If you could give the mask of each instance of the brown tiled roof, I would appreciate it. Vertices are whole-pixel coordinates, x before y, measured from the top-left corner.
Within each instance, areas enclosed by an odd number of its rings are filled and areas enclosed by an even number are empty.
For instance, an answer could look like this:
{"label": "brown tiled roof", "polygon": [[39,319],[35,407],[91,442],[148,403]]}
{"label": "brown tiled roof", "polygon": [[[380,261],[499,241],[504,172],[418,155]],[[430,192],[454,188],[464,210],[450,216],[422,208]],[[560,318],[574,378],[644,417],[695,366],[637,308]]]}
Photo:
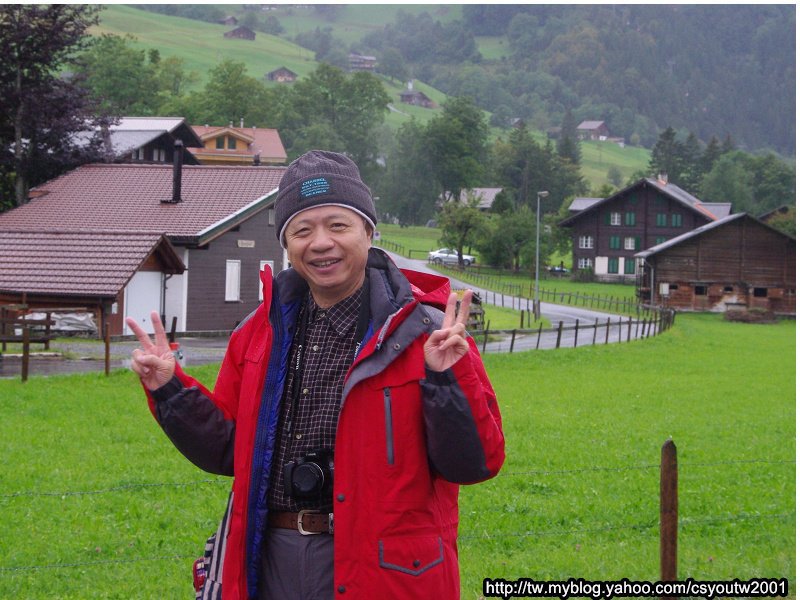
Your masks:
{"label": "brown tiled roof", "polygon": [[27,231],[65,230],[72,231],[147,231],[164,233],[172,238],[173,243],[184,241],[205,241],[235,225],[246,216],[269,205],[284,171],[285,167],[222,166],[183,166],[181,202],[173,204],[161,202],[172,198],[173,167],[169,165],[93,164],[83,166],[32,190],[34,198],[27,204],[0,214],[0,231],[22,230]]}
{"label": "brown tiled roof", "polygon": [[230,133],[248,142],[248,150],[238,150],[198,148],[187,148],[194,156],[213,158],[217,156],[223,157],[238,156],[245,158],[259,155],[262,163],[284,163],[288,157],[277,129],[248,127],[191,126],[194,133],[204,142],[209,139]]}
{"label": "brown tiled roof", "polygon": [[0,292],[20,293],[24,292],[37,295],[115,297],[150,255],[155,252],[159,257],[166,273],[182,273],[185,267],[166,237],[158,233],[102,232],[58,232],[0,231]]}

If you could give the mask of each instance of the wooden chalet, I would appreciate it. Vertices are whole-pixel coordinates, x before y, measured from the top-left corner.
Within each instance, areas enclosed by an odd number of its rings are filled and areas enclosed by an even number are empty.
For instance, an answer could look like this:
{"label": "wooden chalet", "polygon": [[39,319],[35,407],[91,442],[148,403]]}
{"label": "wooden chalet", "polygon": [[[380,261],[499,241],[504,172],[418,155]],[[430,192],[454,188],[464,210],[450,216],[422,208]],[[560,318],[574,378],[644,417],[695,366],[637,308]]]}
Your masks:
{"label": "wooden chalet", "polygon": [[377,58],[374,56],[363,55],[355,53],[350,53],[348,57],[349,69],[351,72],[360,71],[374,72],[377,65]]}
{"label": "wooden chalet", "polygon": [[192,156],[201,164],[216,165],[281,165],[286,163],[287,155],[278,131],[274,129],[252,127],[248,128],[244,127],[242,122],[241,127],[233,127],[231,123],[228,127],[210,126],[191,126],[194,132],[202,142],[201,147],[188,149]]}
{"label": "wooden chalet", "polygon": [[286,67],[282,66],[277,69],[270,72],[265,75],[265,80],[280,83],[287,83],[294,82],[297,78],[297,74]]}
{"label": "wooden chalet", "polygon": [[739,213],[716,220],[635,255],[642,261],[642,270],[636,287],[642,302],[688,311],[707,311],[718,312],[741,308],[760,308],[784,315],[796,315],[796,239],[767,225],[746,213]]}
{"label": "wooden chalet", "polygon": [[652,247],[728,215],[730,211],[730,203],[704,203],[674,184],[669,184],[665,178],[655,179],[645,178],[605,199],[584,198],[574,201],[575,210],[559,224],[572,229],[573,253],[573,269],[591,272],[597,281],[635,283],[637,270],[635,256],[637,252]]}
{"label": "wooden chalet", "polygon": [[[182,117],[122,117],[115,123],[89,131],[80,132],[75,136],[78,143],[88,143],[98,135],[102,138],[104,150],[104,161],[111,163],[172,163],[175,142],[180,140],[185,148],[202,147],[202,142]],[[184,156],[185,164],[198,164],[192,156]]]}
{"label": "wooden chalet", "polygon": [[609,138],[610,132],[604,121],[590,121],[586,120],[577,125],[577,133],[579,138],[585,140],[598,140],[603,141]]}
{"label": "wooden chalet", "polygon": [[[23,268],[3,271],[0,299],[19,301],[24,293],[31,308],[37,303],[53,309],[55,297],[63,299],[61,306],[75,306],[78,301],[99,310],[112,326],[112,334],[130,334],[123,317],[131,316],[150,332],[150,310],[158,310],[168,324],[177,317],[177,331],[230,331],[261,302],[260,270],[268,263],[276,272],[285,267],[284,253],[275,234],[273,203],[284,167],[224,166],[181,166],[179,162],[174,165],[96,164],[83,166],[33,189],[29,203],[0,214],[0,237],[4,240],[47,240],[47,247],[38,255],[33,241],[27,245],[22,257],[16,256]],[[128,237],[144,233],[148,235],[124,261]],[[72,264],[70,276],[59,275],[59,265]],[[52,278],[50,288],[41,282]],[[51,262],[56,269],[46,269]]]}
{"label": "wooden chalet", "polygon": [[436,107],[435,101],[433,101],[422,92],[413,90],[407,90],[400,93],[400,102],[407,104],[431,109]]}
{"label": "wooden chalet", "polygon": [[223,36],[229,39],[241,39],[251,41],[255,40],[256,34],[253,30],[247,27],[243,26],[239,26],[234,29],[224,33]]}

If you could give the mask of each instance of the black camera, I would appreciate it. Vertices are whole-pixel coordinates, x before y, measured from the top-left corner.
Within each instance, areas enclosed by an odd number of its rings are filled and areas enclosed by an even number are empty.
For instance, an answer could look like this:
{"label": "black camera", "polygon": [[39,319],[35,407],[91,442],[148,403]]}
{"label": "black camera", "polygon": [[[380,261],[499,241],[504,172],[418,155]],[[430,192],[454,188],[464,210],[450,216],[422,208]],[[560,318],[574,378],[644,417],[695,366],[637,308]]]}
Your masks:
{"label": "black camera", "polygon": [[333,457],[333,449],[325,448],[308,452],[305,456],[283,465],[284,487],[289,496],[295,499],[317,498],[325,493],[332,493],[334,468]]}

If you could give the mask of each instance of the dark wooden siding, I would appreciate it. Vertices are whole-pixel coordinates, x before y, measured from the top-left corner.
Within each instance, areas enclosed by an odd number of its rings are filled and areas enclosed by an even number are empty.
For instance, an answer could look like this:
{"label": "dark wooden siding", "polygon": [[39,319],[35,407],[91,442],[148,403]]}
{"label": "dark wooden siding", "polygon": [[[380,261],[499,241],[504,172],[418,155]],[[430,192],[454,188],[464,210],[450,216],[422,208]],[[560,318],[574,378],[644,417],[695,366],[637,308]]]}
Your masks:
{"label": "dark wooden siding", "polygon": [[657,293],[659,284],[667,283],[672,286],[668,298],[657,298],[673,308],[691,310],[724,310],[732,305],[764,308],[780,313],[795,314],[796,261],[795,254],[796,241],[762,225],[752,218],[743,217],[652,256],[647,262],[655,266]]}
{"label": "dark wooden siding", "polygon": [[[706,224],[712,220],[695,211],[646,184],[641,184],[624,195],[604,203],[596,209],[588,211],[587,215],[573,224],[573,267],[577,269],[579,258],[592,258],[595,265],[597,256],[619,258],[621,263],[626,258],[632,258],[637,252],[649,248]],[[588,235],[594,237],[594,247],[590,249],[579,249],[579,237]],[[624,247],[625,237],[639,238],[639,247],[628,251]],[[617,211],[621,216],[621,225],[609,225],[609,214]],[[635,225],[626,225],[625,215],[630,212],[635,213]],[[610,244],[612,236],[619,236],[620,245],[619,249],[611,249]],[[681,223],[678,227],[672,225],[673,215],[680,215]],[[666,225],[658,225],[658,214],[665,215]]]}
{"label": "dark wooden siding", "polygon": [[[261,260],[273,260],[275,272],[282,268],[282,250],[277,240],[274,226],[267,224],[270,210],[266,209],[253,216],[237,229],[230,231],[211,242],[207,248],[194,249],[189,251],[187,325],[187,331],[230,330],[258,306],[260,286],[259,272]],[[226,260],[241,260],[240,302],[225,302]],[[238,245],[239,240],[254,242],[254,248],[243,248]]]}

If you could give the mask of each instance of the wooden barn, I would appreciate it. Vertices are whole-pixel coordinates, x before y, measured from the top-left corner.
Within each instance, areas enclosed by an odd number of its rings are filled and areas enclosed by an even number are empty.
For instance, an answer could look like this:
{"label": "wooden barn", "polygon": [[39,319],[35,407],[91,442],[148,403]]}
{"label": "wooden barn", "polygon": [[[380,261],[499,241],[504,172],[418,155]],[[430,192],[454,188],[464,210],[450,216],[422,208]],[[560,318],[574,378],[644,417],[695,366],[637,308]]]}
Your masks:
{"label": "wooden barn", "polygon": [[234,29],[223,34],[224,38],[235,39],[241,39],[250,41],[255,40],[256,34],[253,30],[247,27],[241,26]]}
{"label": "wooden barn", "polygon": [[636,290],[643,302],[670,307],[678,310],[720,312],[733,309],[750,308],[762,308],[783,315],[794,315],[796,303],[796,242],[794,238],[769,226],[745,213],[737,213],[710,223],[637,254],[641,265]]}

